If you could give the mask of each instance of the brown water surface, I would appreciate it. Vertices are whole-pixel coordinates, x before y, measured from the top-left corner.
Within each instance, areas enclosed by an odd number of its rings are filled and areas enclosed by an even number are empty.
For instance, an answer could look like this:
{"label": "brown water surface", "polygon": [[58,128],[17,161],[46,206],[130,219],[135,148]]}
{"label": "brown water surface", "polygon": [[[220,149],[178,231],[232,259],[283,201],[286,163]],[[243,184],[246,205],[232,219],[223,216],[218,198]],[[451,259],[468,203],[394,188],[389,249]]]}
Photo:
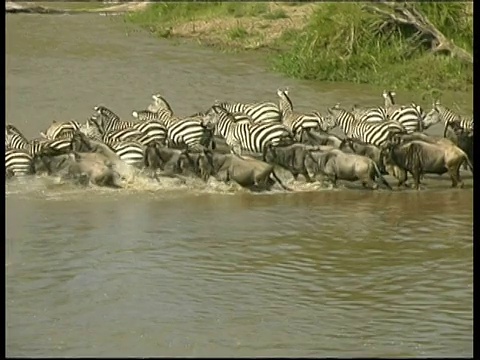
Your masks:
{"label": "brown water surface", "polygon": [[[285,173],[282,178],[298,191],[255,194],[213,181],[205,185],[195,179],[183,186],[173,180],[160,183],[138,179],[122,191],[85,189],[52,178],[16,179],[6,185],[7,356],[389,356],[473,356],[472,201],[472,175],[465,173],[466,189],[451,189],[447,176],[426,178],[426,188],[421,191],[368,191],[351,184],[334,190],[294,182]],[[288,85],[296,108],[321,111],[335,103],[381,104],[381,89],[347,84],[312,83],[292,80],[268,72],[254,54],[223,54],[192,45],[157,40],[141,32],[127,32],[122,20],[91,15],[67,16],[7,15],[6,119],[33,138],[53,120],[86,119],[96,104],[104,104],[128,120],[133,109],[145,109],[152,93],[162,92],[178,114],[184,115],[208,108],[215,99],[250,101],[257,99],[276,101],[275,89]],[[472,103],[471,95],[445,94],[446,101],[458,103],[468,114]],[[399,102],[417,101],[429,109],[428,101],[421,101],[415,93],[399,93]],[[428,131],[438,135],[441,125]]]}

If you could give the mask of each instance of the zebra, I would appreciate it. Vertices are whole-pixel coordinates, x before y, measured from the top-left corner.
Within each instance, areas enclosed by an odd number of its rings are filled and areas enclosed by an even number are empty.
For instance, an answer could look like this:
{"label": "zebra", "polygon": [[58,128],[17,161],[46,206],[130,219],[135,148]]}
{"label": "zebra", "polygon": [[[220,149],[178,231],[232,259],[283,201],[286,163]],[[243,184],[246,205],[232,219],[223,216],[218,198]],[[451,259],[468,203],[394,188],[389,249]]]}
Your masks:
{"label": "zebra", "polygon": [[396,95],[396,93],[392,91],[386,91],[385,89],[382,95],[385,101],[385,107],[388,117],[392,121],[396,121],[403,125],[407,131],[407,133],[410,133],[418,131],[421,132],[423,131],[423,120],[425,117],[425,113],[422,108],[418,105],[414,103],[408,106],[400,106],[395,104],[394,98]]}
{"label": "zebra", "polygon": [[340,127],[347,137],[357,138],[358,139],[381,148],[389,141],[394,134],[402,133],[406,133],[405,127],[395,122],[389,121],[378,123],[360,122],[349,112],[340,108],[338,104],[333,107],[328,109],[329,113],[334,117],[336,124]]}
{"label": "zebra", "polygon": [[301,135],[301,132],[305,130],[308,131],[315,128],[327,132],[329,129],[329,123],[321,116],[319,112],[313,112],[305,114],[298,113],[293,111],[293,105],[288,95],[288,90],[277,89],[277,94],[280,98],[279,103],[279,108],[282,114],[282,122],[287,128],[291,130],[294,135]]}
{"label": "zebra", "polygon": [[154,101],[155,111],[149,110],[131,112],[133,116],[140,120],[152,120],[157,121],[165,127],[166,131],[166,142],[169,147],[181,148],[186,147],[189,149],[202,147],[203,140],[211,138],[210,129],[204,124],[201,116],[188,117],[182,119],[174,115],[170,104],[159,94],[154,94],[152,97]]}
{"label": "zebra", "polygon": [[440,104],[440,100],[436,100],[433,105],[433,109],[437,111],[439,114],[440,121],[444,121],[444,129],[443,136],[446,137],[447,129],[453,125],[457,127],[466,131],[473,131],[473,117],[465,117],[460,115],[456,113],[444,106]]}
{"label": "zebra", "polygon": [[152,141],[158,141],[164,144],[166,137],[166,129],[164,125],[157,121],[126,122],[117,120],[116,117],[106,118],[106,115],[93,115],[90,119],[98,129],[102,135],[102,139],[104,142],[115,141],[124,141],[137,140],[146,145]]}
{"label": "zebra", "polygon": [[52,140],[62,138],[71,138],[74,132],[78,130],[80,126],[79,122],[74,120],[63,122],[58,122],[54,120],[46,131],[40,133],[44,138]]}
{"label": "zebra", "polygon": [[22,149],[28,151],[31,156],[34,157],[38,154],[45,153],[55,154],[55,155],[68,152],[71,145],[71,138],[64,138],[52,140],[44,139],[34,139],[30,141],[13,125],[10,124],[6,126],[6,136],[5,143],[6,147],[13,149]]}
{"label": "zebra", "polygon": [[255,153],[262,153],[266,145],[270,144],[276,146],[286,143],[290,143],[294,141],[292,133],[282,123],[250,124],[246,122],[236,122],[232,114],[222,107],[214,105],[207,116],[208,120],[212,122],[219,130],[222,136],[226,138],[227,142],[232,148],[232,151],[240,155],[241,149]]}
{"label": "zebra", "polygon": [[33,161],[33,157],[28,151],[21,149],[9,149],[5,151],[5,173],[7,178],[14,176],[21,176],[30,175],[34,173]]}
{"label": "zebra", "polygon": [[242,113],[247,115],[252,118],[254,123],[279,123],[282,118],[282,114],[279,108],[276,103],[270,102],[248,103],[237,103],[221,102],[217,100],[213,105],[220,106],[228,111],[233,114]]}
{"label": "zebra", "polygon": [[424,130],[425,130],[438,123],[441,121],[440,116],[440,114],[436,109],[432,108],[432,110],[428,113],[427,113],[422,121],[422,126]]}

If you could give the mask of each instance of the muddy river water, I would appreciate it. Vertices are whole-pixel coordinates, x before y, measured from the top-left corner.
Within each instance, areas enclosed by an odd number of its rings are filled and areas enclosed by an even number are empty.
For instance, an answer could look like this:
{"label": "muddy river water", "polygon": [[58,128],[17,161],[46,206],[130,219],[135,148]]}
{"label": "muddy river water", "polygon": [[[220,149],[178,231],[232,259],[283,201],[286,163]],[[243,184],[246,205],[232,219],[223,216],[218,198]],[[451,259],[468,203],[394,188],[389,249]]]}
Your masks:
{"label": "muddy river water", "polygon": [[[334,190],[296,183],[284,173],[284,180],[298,191],[292,193],[277,191],[259,195],[210,181],[206,186],[194,180],[182,186],[172,181],[159,184],[141,179],[118,191],[81,188],[52,179],[16,180],[6,184],[6,351],[9,356],[381,356],[473,356],[473,189],[471,174],[464,172],[466,189],[451,189],[449,177],[427,177],[425,190],[370,191],[346,185]],[[118,18],[89,15],[68,16],[6,15],[6,119],[33,138],[53,120],[86,119],[96,104],[104,104],[128,120],[132,110],[146,108],[152,93],[162,92],[181,116],[205,109],[216,100],[276,100],[275,89],[287,85],[297,109],[323,110],[336,102],[367,104],[381,103],[381,88],[296,81],[267,71],[255,54],[225,54],[196,46],[155,39],[142,32],[133,32]],[[472,99],[455,94],[448,98],[470,112]],[[428,99],[422,102],[415,93],[398,93],[399,101],[417,100],[428,109]],[[441,125],[427,131],[438,134]]]}

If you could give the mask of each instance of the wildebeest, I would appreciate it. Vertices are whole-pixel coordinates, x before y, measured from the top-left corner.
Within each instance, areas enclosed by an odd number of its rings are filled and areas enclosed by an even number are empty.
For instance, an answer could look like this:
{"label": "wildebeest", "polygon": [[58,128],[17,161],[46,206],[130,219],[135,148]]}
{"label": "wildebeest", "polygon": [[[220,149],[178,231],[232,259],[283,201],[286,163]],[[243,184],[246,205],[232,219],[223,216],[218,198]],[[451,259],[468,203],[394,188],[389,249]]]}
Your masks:
{"label": "wildebeest", "polygon": [[348,152],[348,149],[352,151],[356,154],[365,156],[371,159],[376,163],[380,170],[383,175],[387,173],[384,166],[383,161],[382,153],[381,149],[372,144],[366,143],[358,139],[352,138],[345,138],[340,145],[339,149],[345,152]]}
{"label": "wildebeest", "polygon": [[313,160],[311,153],[312,150],[316,150],[316,147],[311,146],[300,143],[296,143],[286,146],[274,146],[268,145],[264,148],[263,157],[263,161],[272,164],[277,165],[291,172],[296,181],[301,173],[307,182],[313,182],[309,175],[306,166],[306,158],[308,157]]}
{"label": "wildebeest", "polygon": [[373,189],[377,189],[379,185],[375,182],[379,179],[381,183],[391,190],[392,188],[382,175],[376,163],[371,159],[361,155],[345,153],[337,148],[329,151],[323,152],[318,151],[312,152],[312,156],[316,159],[316,165],[314,168],[314,175],[320,174],[327,177],[335,187],[337,180],[355,181],[360,180],[364,187],[369,186]]}
{"label": "wildebeest", "polygon": [[437,144],[428,143],[424,141],[415,140],[404,143],[394,143],[388,144],[384,154],[384,158],[385,164],[396,167],[396,173],[391,175],[396,176],[399,181],[398,186],[403,185],[407,178],[407,171],[411,174],[414,180],[414,185],[415,189],[419,189],[421,175],[429,173],[436,174],[443,174],[448,172],[452,181],[452,187],[459,185],[463,188],[463,182],[460,177],[459,170],[462,163],[466,160],[473,172],[473,169],[466,153],[455,145],[449,146],[444,146]]}
{"label": "wildebeest", "polygon": [[207,151],[203,155],[198,158],[198,168],[202,177],[206,180],[211,175],[220,181],[226,181],[233,180],[243,187],[253,190],[269,190],[276,181],[284,190],[291,190],[283,184],[274,171],[274,166],[262,161],[246,156],[240,156],[236,154],[220,154]]}
{"label": "wildebeest", "polygon": [[[428,135],[421,133],[413,133],[409,135],[399,135],[392,140],[395,142],[404,142],[411,141],[415,140],[422,141],[432,144],[438,145],[446,150],[451,148],[455,149],[458,147],[467,153],[469,157],[470,163],[473,164],[472,159],[473,159],[473,133],[460,129],[448,131],[448,138],[441,137]],[[459,139],[462,143],[462,146],[465,146],[465,148],[459,147]],[[464,162],[466,169],[469,165],[465,162]],[[472,156],[469,156],[469,152]]]}
{"label": "wildebeest", "polygon": [[178,175],[187,173],[192,174],[197,174],[197,169],[196,167],[197,161],[195,153],[193,153],[188,156],[189,152],[185,149],[184,150],[168,148],[156,142],[151,142],[146,148],[144,156],[144,163],[145,169],[150,171],[152,176],[158,181],[159,179],[156,171],[157,169],[161,170],[161,176],[173,177],[178,178],[184,181],[185,179]]}
{"label": "wildebeest", "polygon": [[113,165],[107,157],[99,153],[81,153],[73,152],[68,154],[53,156],[46,155],[34,157],[34,166],[36,174],[46,173],[50,175],[59,175],[65,178],[72,178],[84,182],[90,182],[96,185],[117,188],[122,188],[120,176],[113,168]]}

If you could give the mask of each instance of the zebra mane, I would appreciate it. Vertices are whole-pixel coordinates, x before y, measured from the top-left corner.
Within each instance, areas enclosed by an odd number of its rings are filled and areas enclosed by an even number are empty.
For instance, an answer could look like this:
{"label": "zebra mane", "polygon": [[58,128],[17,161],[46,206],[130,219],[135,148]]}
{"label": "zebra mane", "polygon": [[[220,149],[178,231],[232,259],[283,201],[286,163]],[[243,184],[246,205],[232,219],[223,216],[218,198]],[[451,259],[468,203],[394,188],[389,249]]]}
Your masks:
{"label": "zebra mane", "polygon": [[7,124],[9,125],[6,125],[6,135],[15,135],[20,136],[23,140],[28,142],[28,140],[26,137],[18,128],[11,124]]}
{"label": "zebra mane", "polygon": [[163,109],[164,108],[168,110],[173,114],[173,110],[171,106],[165,98],[159,94],[155,94],[151,96],[154,101],[155,105],[161,105]]}

